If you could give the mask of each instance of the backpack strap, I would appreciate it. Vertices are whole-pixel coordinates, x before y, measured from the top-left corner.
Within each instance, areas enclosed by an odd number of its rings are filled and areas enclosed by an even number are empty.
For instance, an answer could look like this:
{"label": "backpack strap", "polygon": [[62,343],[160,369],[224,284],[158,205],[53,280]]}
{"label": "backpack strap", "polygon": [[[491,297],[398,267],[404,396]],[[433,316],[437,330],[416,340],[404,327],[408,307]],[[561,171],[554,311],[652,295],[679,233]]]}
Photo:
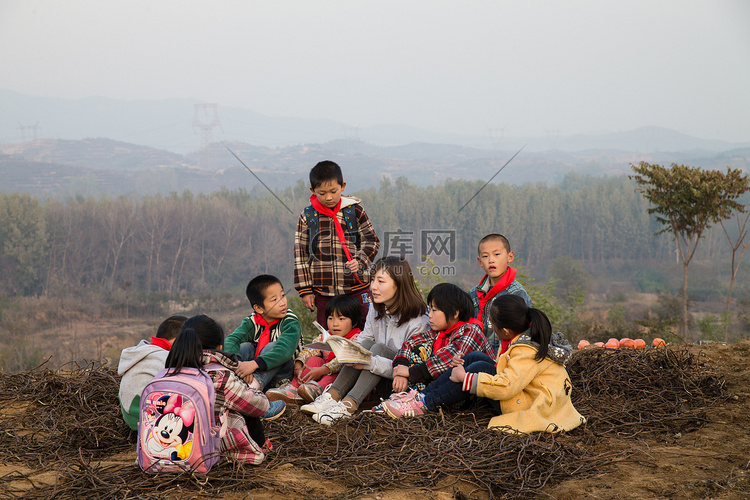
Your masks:
{"label": "backpack strap", "polygon": [[360,235],[358,229],[358,221],[357,223],[355,204],[345,207],[342,211],[344,218],[344,231],[350,233],[354,233],[355,237],[355,241],[356,249],[359,250],[360,248]]}
{"label": "backpack strap", "polygon": [[314,254],[315,244],[320,233],[319,220],[319,214],[311,204],[304,209],[304,215],[306,220],[308,231],[308,243],[309,247],[308,254],[309,256],[308,263],[312,261]]}
{"label": "backpack strap", "polygon": [[[317,239],[320,234],[320,227],[319,214],[311,204],[304,209],[304,214],[308,228],[309,260],[312,260],[317,243]],[[361,246],[361,238],[358,229],[355,204],[347,206],[340,210],[343,216],[344,221],[343,226],[344,231],[348,233],[354,233],[355,237],[355,246],[358,251]]]}
{"label": "backpack strap", "polygon": [[[219,416],[219,421],[220,429],[219,434],[220,438],[224,438],[227,432],[228,427],[228,423],[227,414],[228,410],[225,409]],[[207,371],[219,371],[223,370],[227,371],[231,371],[230,369],[218,363],[210,363],[203,366],[203,369]],[[211,384],[211,389],[213,389],[213,384]]]}

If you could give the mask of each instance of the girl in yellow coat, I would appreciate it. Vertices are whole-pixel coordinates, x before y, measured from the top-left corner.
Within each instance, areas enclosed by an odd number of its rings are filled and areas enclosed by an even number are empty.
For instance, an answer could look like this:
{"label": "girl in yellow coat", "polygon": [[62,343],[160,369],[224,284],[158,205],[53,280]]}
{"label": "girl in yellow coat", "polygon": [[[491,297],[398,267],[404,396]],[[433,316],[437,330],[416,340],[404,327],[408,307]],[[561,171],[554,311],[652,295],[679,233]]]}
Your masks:
{"label": "girl in yellow coat", "polygon": [[512,294],[495,298],[490,309],[490,318],[494,331],[501,340],[503,348],[495,361],[480,352],[469,353],[463,359],[455,357],[453,370],[446,372],[426,387],[423,393],[414,391],[389,400],[384,405],[386,412],[393,417],[414,416],[437,410],[440,406],[452,404],[469,398],[471,394],[487,399],[498,415],[490,420],[489,427],[507,431],[533,432],[538,431],[556,432],[573,429],[586,421],[573,406],[570,398],[572,387],[565,365],[570,358],[573,349],[560,333],[552,334],[551,325],[546,315],[538,309],[528,307],[522,299]]}

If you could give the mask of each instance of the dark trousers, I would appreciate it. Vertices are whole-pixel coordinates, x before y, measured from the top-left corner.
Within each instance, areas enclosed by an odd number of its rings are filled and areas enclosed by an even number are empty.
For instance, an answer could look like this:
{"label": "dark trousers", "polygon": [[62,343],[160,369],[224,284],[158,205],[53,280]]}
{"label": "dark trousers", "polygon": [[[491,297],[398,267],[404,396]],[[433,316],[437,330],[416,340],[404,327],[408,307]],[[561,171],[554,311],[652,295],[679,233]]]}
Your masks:
{"label": "dark trousers", "polygon": [[[471,392],[462,390],[462,383],[454,382],[450,380],[452,369],[449,369],[432,382],[422,391],[425,397],[424,402],[426,408],[431,411],[435,411],[441,406],[450,405],[464,401],[471,397]],[[482,352],[475,351],[469,353],[464,356],[464,368],[467,373],[483,373],[496,374],[496,368],[494,360]],[[500,414],[500,408],[498,401],[488,400],[493,408]]]}
{"label": "dark trousers", "polygon": [[250,437],[262,448],[265,444],[265,440],[266,440],[262,423],[261,419],[256,417],[244,416],[244,417]]}

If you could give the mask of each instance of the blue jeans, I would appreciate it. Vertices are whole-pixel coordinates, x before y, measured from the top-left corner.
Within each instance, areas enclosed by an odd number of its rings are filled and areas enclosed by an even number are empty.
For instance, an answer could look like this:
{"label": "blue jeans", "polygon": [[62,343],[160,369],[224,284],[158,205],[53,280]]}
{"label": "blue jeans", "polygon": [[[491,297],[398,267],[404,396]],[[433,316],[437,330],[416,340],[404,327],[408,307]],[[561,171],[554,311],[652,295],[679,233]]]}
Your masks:
{"label": "blue jeans", "polygon": [[[265,391],[267,387],[283,379],[287,378],[291,379],[294,373],[294,360],[290,359],[279,366],[262,371],[257,371],[253,373],[254,378],[261,384],[261,389]],[[249,342],[240,343],[240,356],[243,361],[250,361],[256,359],[256,345]],[[270,342],[261,351],[261,355],[268,352],[275,344],[275,342]]]}
{"label": "blue jeans", "polygon": [[[436,411],[441,406],[454,404],[471,398],[471,392],[462,390],[462,383],[457,383],[450,380],[452,369],[449,369],[428,385],[422,393],[425,397],[423,401],[427,410],[432,411]],[[483,373],[496,374],[495,362],[492,358],[481,352],[476,351],[468,353],[464,357],[464,368],[466,372],[475,373]],[[488,400],[496,411],[500,412],[499,402]]]}

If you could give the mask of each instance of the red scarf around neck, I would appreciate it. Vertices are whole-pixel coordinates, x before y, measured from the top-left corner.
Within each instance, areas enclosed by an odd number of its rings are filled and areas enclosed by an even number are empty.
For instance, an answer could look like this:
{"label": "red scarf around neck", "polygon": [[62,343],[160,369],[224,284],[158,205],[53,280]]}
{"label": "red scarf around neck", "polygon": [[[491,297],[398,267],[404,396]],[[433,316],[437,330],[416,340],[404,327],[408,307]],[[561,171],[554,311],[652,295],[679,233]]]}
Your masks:
{"label": "red scarf around neck", "polygon": [[255,323],[260,326],[263,326],[264,329],[259,338],[256,348],[255,353],[256,359],[260,354],[263,349],[270,341],[270,331],[272,326],[278,323],[281,320],[279,319],[274,320],[269,323],[263,318],[261,314],[255,312],[254,319]]}
{"label": "red scarf around neck", "polygon": [[[477,318],[481,324],[483,321],[483,317],[486,304],[489,301],[501,291],[508,287],[515,279],[517,271],[512,267],[508,267],[505,273],[501,277],[499,281],[487,292],[477,289],[477,294],[480,300],[479,305],[479,310]],[[480,284],[486,279],[489,279],[488,275],[485,275]]]}
{"label": "red scarf around neck", "polygon": [[153,337],[152,335],[151,340],[151,344],[162,348],[168,351],[171,349],[171,345],[169,341],[165,339],[161,338]]}
{"label": "red scarf around neck", "polygon": [[479,325],[481,330],[482,324],[477,320],[473,318],[466,322],[459,321],[449,328],[439,333],[433,344],[433,348],[432,352],[433,354],[448,345],[452,333],[462,326],[468,323],[473,323]]}
{"label": "red scarf around neck", "polygon": [[500,350],[498,354],[502,354],[506,352],[510,345],[512,341],[512,339],[510,340],[501,340],[500,343]]}
{"label": "red scarf around neck", "polygon": [[[353,258],[346,244],[343,229],[339,220],[336,214],[341,208],[341,198],[336,206],[332,209],[326,207],[318,200],[317,196],[313,194],[310,198],[310,201],[314,209],[321,214],[330,217],[333,221],[337,236],[347,257],[347,261],[351,261]],[[356,272],[354,275],[355,277],[361,284],[362,282]]]}
{"label": "red scarf around neck", "polygon": [[[362,331],[358,328],[353,328],[350,332],[345,335],[344,334],[344,338],[351,339]],[[335,354],[331,351],[332,352],[328,352],[328,354],[323,356],[326,363],[330,362],[331,361],[335,358]]]}
{"label": "red scarf around neck", "polygon": [[519,336],[517,335],[512,338],[513,339],[505,340],[501,340],[501,342],[500,349],[498,354],[502,354],[506,352],[510,346],[513,341]]}

